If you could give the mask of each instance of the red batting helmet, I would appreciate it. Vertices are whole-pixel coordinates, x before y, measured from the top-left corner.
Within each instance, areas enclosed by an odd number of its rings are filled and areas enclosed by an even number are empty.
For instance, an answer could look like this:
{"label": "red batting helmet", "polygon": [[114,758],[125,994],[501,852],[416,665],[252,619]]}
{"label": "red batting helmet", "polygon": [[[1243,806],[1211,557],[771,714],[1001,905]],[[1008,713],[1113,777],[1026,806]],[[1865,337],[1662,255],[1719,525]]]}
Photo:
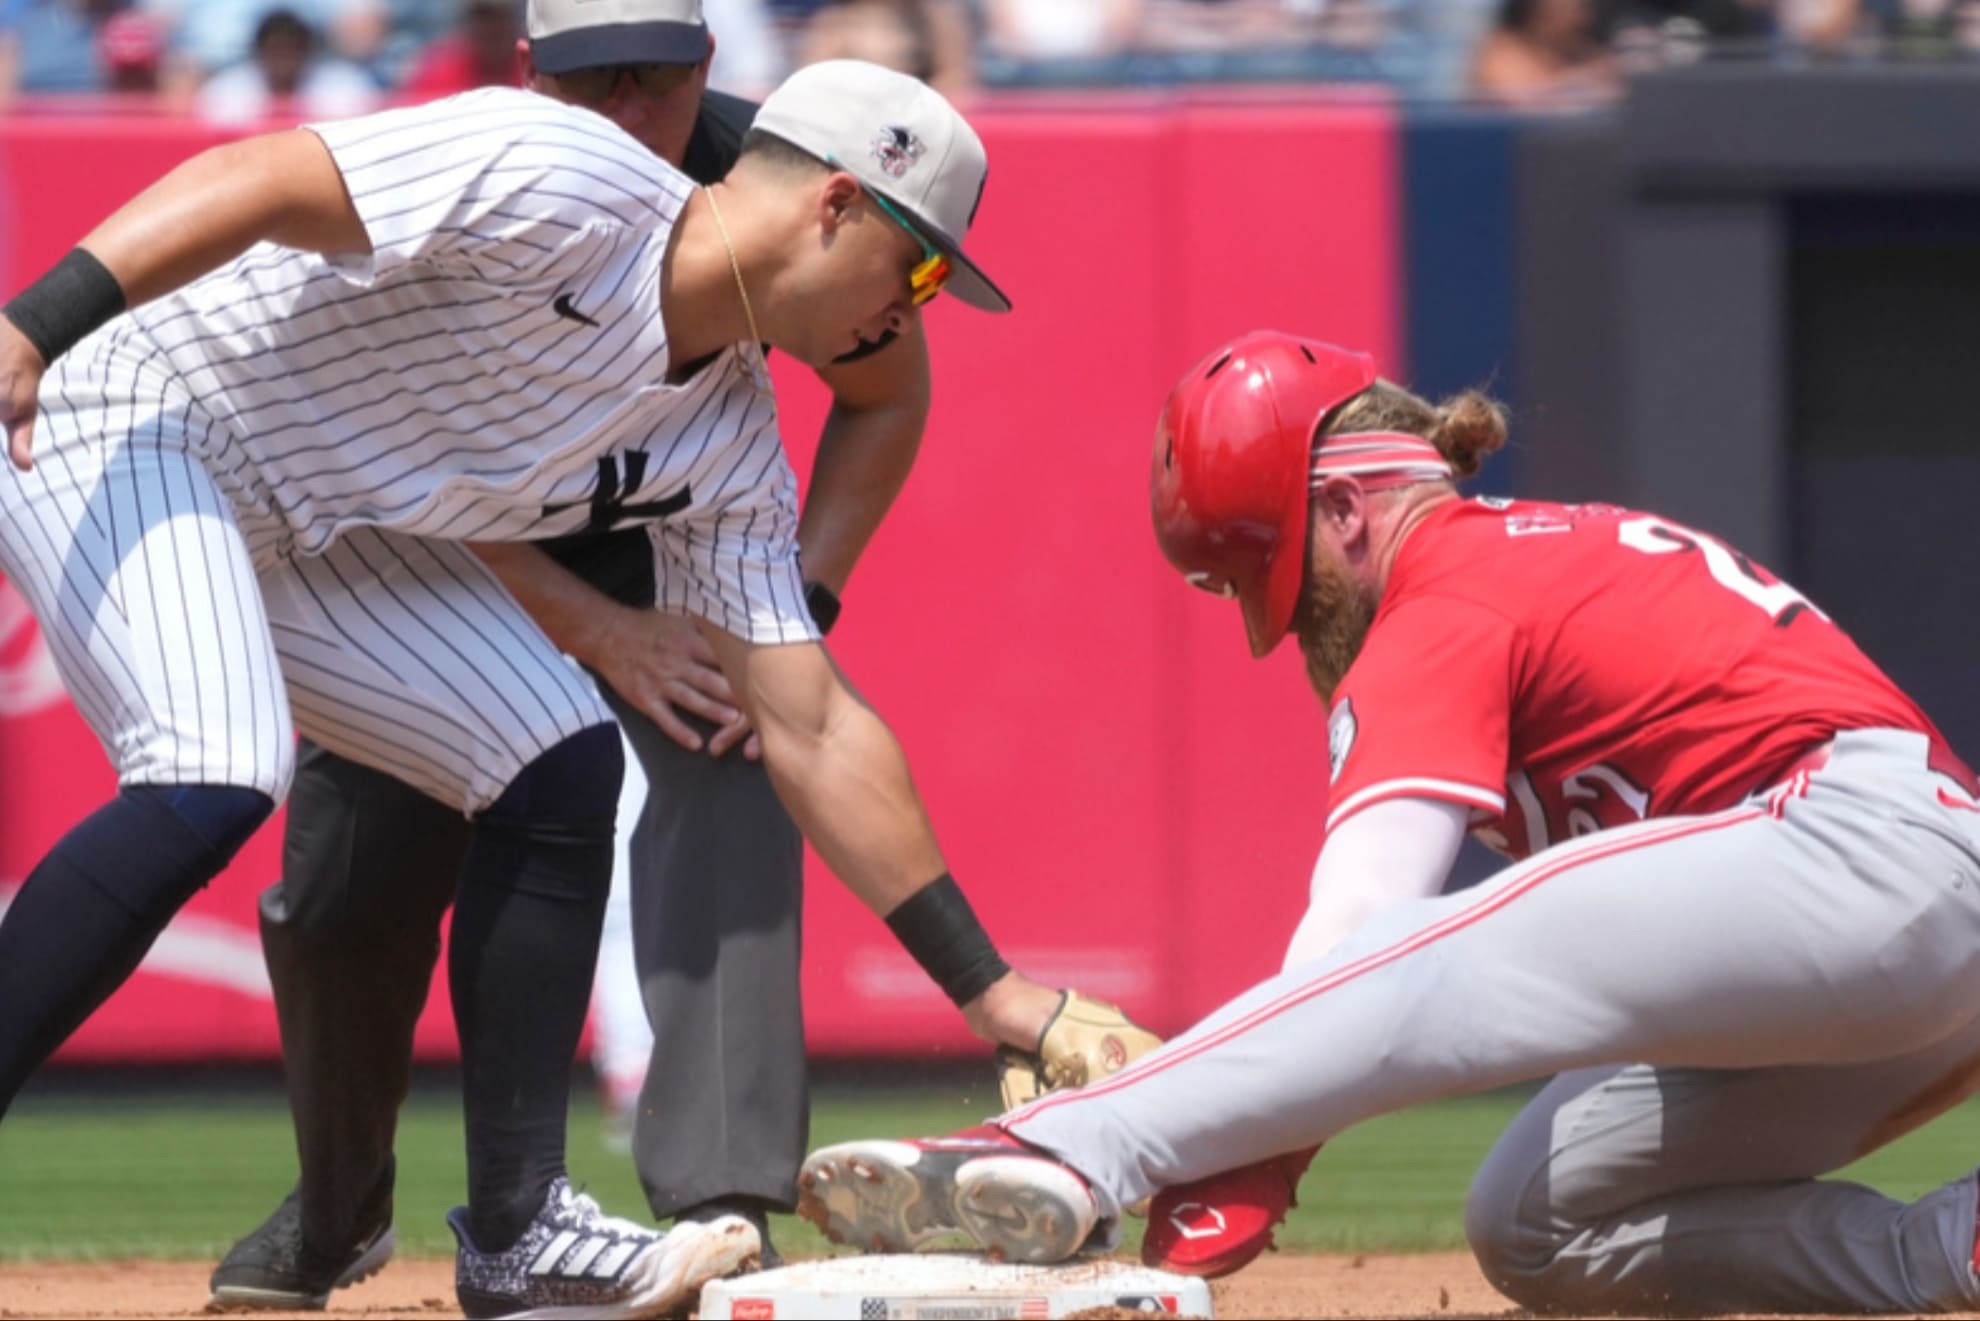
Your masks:
{"label": "red batting helmet", "polygon": [[1372,357],[1280,332],[1254,330],[1212,353],[1185,373],[1166,402],[1156,434],[1152,479],[1152,510],[1156,537],[1166,558],[1194,585],[1239,599],[1252,655],[1264,656],[1278,644],[1290,625],[1304,568],[1312,439],[1323,417],[1378,379]]}

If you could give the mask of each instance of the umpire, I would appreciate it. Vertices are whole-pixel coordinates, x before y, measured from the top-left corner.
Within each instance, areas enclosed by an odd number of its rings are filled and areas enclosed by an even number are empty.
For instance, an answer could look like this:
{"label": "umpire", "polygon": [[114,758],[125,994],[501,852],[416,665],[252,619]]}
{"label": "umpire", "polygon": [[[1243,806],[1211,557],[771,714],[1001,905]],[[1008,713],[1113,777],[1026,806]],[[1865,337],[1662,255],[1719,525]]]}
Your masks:
{"label": "umpire", "polygon": [[[652,787],[631,850],[636,959],[657,1059],[698,1061],[697,1068],[650,1068],[635,1129],[635,1162],[654,1216],[699,1219],[739,1212],[765,1230],[765,1213],[794,1206],[796,1172],[808,1144],[808,1100],[799,981],[802,841],[759,762],[731,752],[749,731],[693,619],[657,610],[652,547],[642,527],[545,543],[481,547],[484,558],[559,646],[596,673]],[[281,881],[261,896],[261,932],[279,1020],[301,1169],[299,1185],[266,1221],[232,1248],[211,1278],[214,1304],[235,1308],[310,1309],[390,1256],[396,1112],[408,1091],[413,1034],[439,951],[438,934],[470,835],[467,820],[402,782],[304,742],[290,799]],[[735,162],[756,106],[705,88],[714,45],[697,0],[531,0],[520,60],[527,87],[600,112],[701,184],[721,179]],[[810,611],[824,632],[839,614],[837,594],[910,471],[925,426],[930,392],[927,347],[918,319],[899,338],[869,345],[819,373],[833,394],[799,530]],[[765,1266],[776,1264],[766,1229]]]}

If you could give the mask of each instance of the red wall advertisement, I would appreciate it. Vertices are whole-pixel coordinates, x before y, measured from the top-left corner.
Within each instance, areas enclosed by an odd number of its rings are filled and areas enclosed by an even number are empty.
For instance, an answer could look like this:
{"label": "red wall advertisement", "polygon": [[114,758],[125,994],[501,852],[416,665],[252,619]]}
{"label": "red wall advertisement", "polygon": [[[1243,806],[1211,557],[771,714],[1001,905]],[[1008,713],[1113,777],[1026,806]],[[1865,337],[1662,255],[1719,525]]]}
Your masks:
{"label": "red wall advertisement", "polygon": [[[936,376],[934,413],[914,476],[848,590],[833,654],[901,739],[952,870],[1013,962],[1038,976],[1118,1000],[1154,1028],[1172,1032],[1273,970],[1303,906],[1325,806],[1325,722],[1290,651],[1252,663],[1234,607],[1188,589],[1160,558],[1149,530],[1146,478],[1155,416],[1177,375],[1224,338],[1265,325],[1374,350],[1389,375],[1400,375],[1396,116],[1379,99],[1296,99],[1001,102],[978,113],[993,168],[971,249],[1013,297],[1017,311],[993,318],[941,299],[928,310]],[[133,979],[62,1051],[71,1060],[271,1058],[279,1048],[253,907],[279,865],[279,817],[173,924]],[[0,284],[9,295],[124,197],[212,138],[185,126],[18,120],[0,122]],[[11,893],[45,849],[115,788],[98,742],[69,706],[47,650],[18,594],[0,582],[0,900]],[[823,1055],[968,1050],[960,1018],[874,919],[813,858],[807,876],[805,1011],[810,1042]],[[826,401],[804,371],[779,364],[783,433],[803,476]],[[421,1026],[422,1055],[451,1056],[454,1036],[442,977]]]}

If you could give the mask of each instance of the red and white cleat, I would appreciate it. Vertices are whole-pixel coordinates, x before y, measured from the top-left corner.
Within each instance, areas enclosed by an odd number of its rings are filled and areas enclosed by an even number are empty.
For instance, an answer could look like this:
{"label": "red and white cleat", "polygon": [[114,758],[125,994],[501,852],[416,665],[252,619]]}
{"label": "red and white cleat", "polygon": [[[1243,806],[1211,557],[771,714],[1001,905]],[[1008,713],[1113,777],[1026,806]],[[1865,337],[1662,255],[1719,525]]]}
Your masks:
{"label": "red and white cleat", "polygon": [[1242,1269],[1273,1244],[1274,1231],[1295,1203],[1297,1184],[1318,1151],[1317,1147],[1280,1156],[1157,1192],[1151,1201],[1142,1251],[1143,1263],[1154,1268],[1200,1277],[1219,1277]]}
{"label": "red and white cleat", "polygon": [[822,1148],[805,1161],[800,1172],[798,1214],[821,1230],[831,1241],[881,1253],[908,1253],[935,1239],[958,1232],[968,1235],[994,1260],[1034,1264],[1063,1261],[1075,1255],[1091,1235],[1098,1219],[1098,1206],[1084,1178],[1054,1158],[989,1124],[944,1137],[906,1141],[864,1140]]}

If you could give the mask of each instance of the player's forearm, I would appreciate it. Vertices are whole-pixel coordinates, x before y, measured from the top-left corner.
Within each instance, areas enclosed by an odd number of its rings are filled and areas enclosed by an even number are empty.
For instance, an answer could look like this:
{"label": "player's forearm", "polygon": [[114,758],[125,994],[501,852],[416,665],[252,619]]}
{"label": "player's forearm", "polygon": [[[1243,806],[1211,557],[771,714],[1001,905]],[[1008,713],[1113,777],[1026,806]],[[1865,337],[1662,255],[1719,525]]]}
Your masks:
{"label": "player's forearm", "polygon": [[1060,994],[1006,965],[947,869],[912,783],[902,749],[877,714],[853,698],[850,710],[819,736],[794,747],[765,736],[765,759],[783,802],[812,844],[841,882],[886,923],[902,946],[960,1009],[971,1030],[985,1041],[1033,1050],[1060,1004]]}
{"label": "player's forearm", "polygon": [[256,137],[210,149],[188,160],[126,204],[83,239],[82,245],[110,271],[124,291],[127,305],[136,306],[181,287],[262,241],[329,254],[369,252],[369,240],[327,147],[312,132],[296,130]]}
{"label": "player's forearm", "polygon": [[972,1029],[986,1039],[1033,1049],[1058,1003],[1057,993],[1009,969],[947,869],[911,780],[902,749],[882,720],[851,690],[821,645],[752,646],[704,621],[701,628],[763,740],[764,758],[774,786],[790,815],[842,883],[884,920],[902,946],[964,1014]]}
{"label": "player's forearm", "polygon": [[792,817],[832,872],[872,911],[883,918],[947,869],[924,808],[914,789],[905,757],[897,741],[875,712],[848,694],[842,708],[820,727],[807,727],[774,718],[760,725],[765,760],[774,786]]}
{"label": "player's forearm", "polygon": [[822,431],[797,535],[806,576],[839,593],[905,483],[915,461],[927,420],[930,402],[926,342],[917,331],[869,359],[826,369],[821,375],[834,389],[834,403]]}
{"label": "player's forearm", "polygon": [[901,748],[882,720],[852,691],[821,644],[753,646],[704,621],[703,631],[762,742],[764,761],[778,795],[799,828],[839,879],[875,913],[884,916],[946,870],[925,812],[915,792]]}
{"label": "player's forearm", "polygon": [[615,613],[627,609],[532,544],[531,543],[472,543],[471,548],[551,640],[563,653],[595,668]]}
{"label": "player's forearm", "polygon": [[1443,889],[1463,839],[1468,810],[1454,803],[1420,798],[1400,798],[1374,804],[1343,821],[1326,840],[1311,880],[1309,905],[1291,941],[1284,962],[1287,968],[1319,959],[1373,918],[1398,904],[1435,895]]}

